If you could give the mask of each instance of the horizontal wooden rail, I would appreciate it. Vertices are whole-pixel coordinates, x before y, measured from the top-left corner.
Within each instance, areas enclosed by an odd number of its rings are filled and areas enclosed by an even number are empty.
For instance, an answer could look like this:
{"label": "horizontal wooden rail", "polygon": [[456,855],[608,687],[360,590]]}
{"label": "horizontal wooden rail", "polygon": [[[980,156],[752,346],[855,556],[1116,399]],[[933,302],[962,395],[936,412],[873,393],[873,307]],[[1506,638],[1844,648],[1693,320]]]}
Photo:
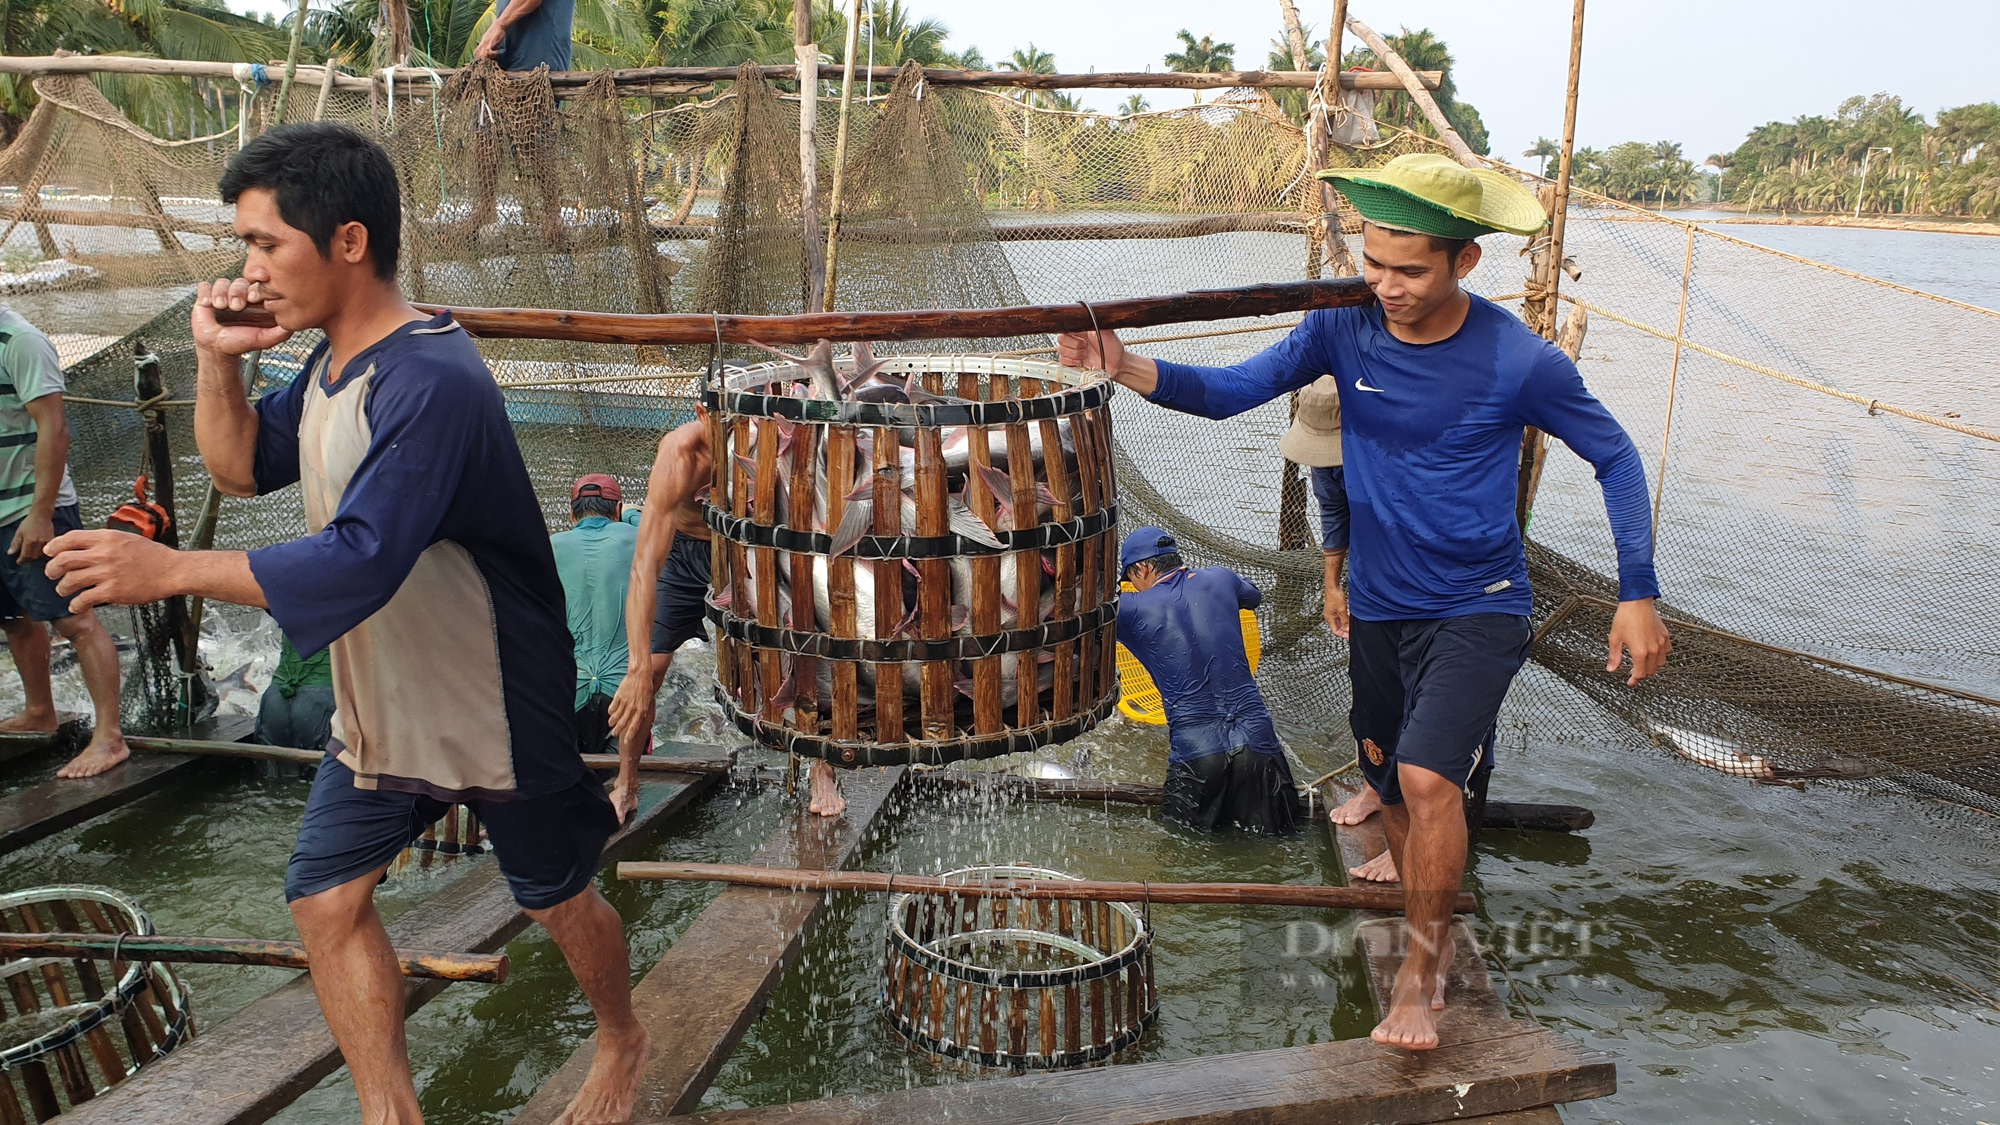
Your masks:
{"label": "horizontal wooden rail", "polygon": [[[802,344],[823,339],[885,341],[937,338],[994,338],[1034,334],[1151,327],[1165,324],[1261,316],[1374,303],[1374,295],[1359,277],[1252,285],[1163,296],[986,309],[839,312],[773,316],[721,314],[635,314],[526,309],[450,308],[453,315],[472,335],[490,338],[545,339],[612,344]],[[270,312],[255,307],[217,313],[222,323],[268,327],[276,324]],[[444,311],[444,306],[418,305],[425,312]]]}
{"label": "horizontal wooden rail", "polygon": [[[127,736],[126,742],[132,749],[154,753],[190,754],[309,765],[319,765],[325,757],[322,751],[248,743],[135,736]],[[734,760],[728,757],[698,758],[643,755],[638,759],[638,769],[644,772],[668,772],[688,774],[729,774],[734,766]],[[587,767],[595,770],[614,769],[619,765],[619,757],[613,754],[581,754],[581,759]]]}
{"label": "horizontal wooden rail", "polygon": [[[250,965],[297,969],[310,969],[304,943],[293,941],[197,936],[125,935],[85,932],[44,932],[29,934],[0,933],[0,958],[90,958],[100,960]],[[509,963],[505,955],[410,949],[395,950],[404,977],[502,984],[507,978]]]}
{"label": "horizontal wooden rail", "polygon": [[[1131,72],[1056,74],[925,68],[925,81],[931,85],[1039,89],[1122,88],[1153,89],[1312,88],[1320,79],[1317,71]],[[251,64],[99,55],[60,55],[56,56],[0,56],[0,73],[35,75],[115,73],[177,76],[248,81]],[[737,67],[654,67],[611,70],[614,84],[623,87],[668,84],[698,86],[737,79]],[[392,80],[416,94],[430,90],[459,71],[406,66],[395,68]],[[1395,74],[1381,71],[1343,71],[1337,76],[1344,89],[1397,90],[1404,88]],[[367,76],[336,73],[333,89],[365,91],[377,87],[391,72],[378,70]],[[559,90],[581,89],[595,79],[596,71],[552,72],[549,80]],[[857,82],[893,83],[901,68],[857,66]],[[309,87],[324,83],[323,66],[299,65],[294,80]],[[772,65],[759,68],[766,80],[797,80],[796,65]],[[1417,76],[1428,89],[1436,89],[1442,81],[1442,71],[1419,71]],[[275,81],[282,76],[282,62],[264,63],[267,81]]]}
{"label": "horizontal wooden rail", "polygon": [[[1400,888],[1233,883],[1195,883],[1012,879],[970,883],[950,881],[942,877],[858,871],[822,871],[726,864],[659,861],[619,863],[616,873],[621,880],[652,881],[710,881],[797,891],[884,893],[916,893],[957,897],[1004,897],[1028,899],[1185,904],[1297,906],[1334,909],[1403,910],[1403,894]],[[1474,895],[1460,891],[1453,906],[1456,912],[1469,913],[1477,909]]]}

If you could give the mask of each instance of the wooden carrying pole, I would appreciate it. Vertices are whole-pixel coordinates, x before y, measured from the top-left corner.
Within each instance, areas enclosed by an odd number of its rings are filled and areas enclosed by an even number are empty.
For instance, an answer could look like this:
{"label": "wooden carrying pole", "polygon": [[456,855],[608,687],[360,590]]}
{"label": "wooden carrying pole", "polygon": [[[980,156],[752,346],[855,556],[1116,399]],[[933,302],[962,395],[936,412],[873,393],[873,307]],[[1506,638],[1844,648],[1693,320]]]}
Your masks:
{"label": "wooden carrying pole", "polygon": [[[546,339],[615,344],[707,344],[719,339],[724,343],[800,344],[824,339],[882,341],[939,338],[976,338],[1150,327],[1164,324],[1258,316],[1374,303],[1374,294],[1360,278],[1262,284],[1157,297],[983,309],[816,313],[784,316],[713,314],[633,314],[523,309],[449,308],[457,322],[473,335],[488,338]],[[254,307],[217,313],[218,322],[235,325],[275,326],[270,312]],[[448,307],[420,304],[415,307],[432,315]]]}
{"label": "wooden carrying pole", "polygon": [[[741,865],[659,861],[619,863],[616,871],[621,880],[718,882],[796,891],[886,893],[918,893],[963,898],[1007,897],[1019,899],[1210,905],[1262,905],[1400,911],[1404,907],[1402,890],[1393,888],[1232,883],[1168,883],[1080,880],[1002,880],[974,883],[953,882],[941,877],[857,871],[821,871]],[[1454,912],[1471,913],[1477,908],[1474,895],[1460,891],[1454,903]]]}
{"label": "wooden carrying pole", "polygon": [[[322,751],[250,743],[137,736],[126,736],[127,745],[134,750],[153,753],[174,753],[309,765],[319,765],[326,759]],[[642,772],[666,772],[696,774],[729,774],[737,763],[731,758],[696,758],[641,755],[637,768]],[[580,759],[592,770],[616,769],[619,764],[618,754],[582,754]]]}
{"label": "wooden carrying pole", "polygon": [[[254,965],[305,970],[310,968],[307,952],[302,942],[201,936],[119,935],[97,932],[45,932],[37,933],[0,933],[0,958],[68,958],[119,961]],[[407,977],[502,984],[507,978],[510,963],[505,955],[410,949],[395,950],[402,974]]]}

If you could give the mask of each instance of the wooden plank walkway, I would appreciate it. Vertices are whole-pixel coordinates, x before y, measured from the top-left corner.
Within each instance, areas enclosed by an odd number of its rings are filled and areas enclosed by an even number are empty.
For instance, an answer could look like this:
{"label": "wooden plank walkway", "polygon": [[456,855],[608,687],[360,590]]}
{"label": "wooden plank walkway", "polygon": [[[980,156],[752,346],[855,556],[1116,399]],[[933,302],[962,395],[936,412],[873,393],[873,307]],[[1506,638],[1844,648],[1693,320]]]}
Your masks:
{"label": "wooden plank walkway", "polygon": [[[720,893],[634,989],[634,1004],[654,1042],[634,1115],[642,1118],[689,1112],[701,1098],[809,937],[827,901],[823,895],[732,886]],[[751,858],[752,864],[813,870],[839,869],[852,859],[910,774],[905,767],[854,770],[843,778],[847,812],[834,821],[808,814],[802,806]],[[558,1117],[586,1076],[595,1051],[594,1037],[545,1083],[514,1120],[517,1125],[541,1125]]]}
{"label": "wooden plank walkway", "polygon": [[60,712],[58,730],[51,732],[0,732],[0,764],[52,749],[71,749],[71,753],[87,744],[91,728],[89,716],[75,712]]}
{"label": "wooden plank walkway", "polygon": [[[161,788],[192,767],[198,759],[187,754],[137,754],[111,770],[91,778],[70,780],[57,778],[0,798],[0,854],[5,854],[130,803]],[[230,716],[198,724],[194,737],[218,741],[233,741],[250,733],[255,721],[245,716]]]}
{"label": "wooden plank walkway", "polygon": [[[1474,934],[1462,915],[1452,919],[1451,931],[1455,947],[1454,962],[1447,977],[1448,1006],[1439,1021],[1440,1051],[1502,1024],[1533,1026],[1512,1020],[1494,988]],[[1408,930],[1402,918],[1394,913],[1365,912],[1355,938],[1366,959],[1371,994],[1378,1015],[1385,1010],[1407,944]],[[1324,788],[1328,820],[1342,872],[1373,859],[1389,848],[1382,816],[1374,814],[1357,826],[1333,824],[1330,812],[1358,791],[1330,781]],[[1552,1104],[1474,1119],[1478,1125],[1561,1125],[1561,1117]],[[1612,1072],[1603,1091],[1585,1096],[1598,1098],[1616,1092],[1616,1079]]]}
{"label": "wooden plank walkway", "polygon": [[[342,1065],[338,1049],[326,1027],[308,975],[304,973],[105,1094],[65,1114],[76,1125],[249,1125],[269,1119]],[[485,862],[443,888],[388,925],[397,946],[496,952],[529,923],[513,899],[496,863]],[[639,809],[605,848],[607,862],[723,779],[717,775],[653,774],[642,779]],[[410,981],[405,1009],[412,1012],[436,996],[446,981]]]}

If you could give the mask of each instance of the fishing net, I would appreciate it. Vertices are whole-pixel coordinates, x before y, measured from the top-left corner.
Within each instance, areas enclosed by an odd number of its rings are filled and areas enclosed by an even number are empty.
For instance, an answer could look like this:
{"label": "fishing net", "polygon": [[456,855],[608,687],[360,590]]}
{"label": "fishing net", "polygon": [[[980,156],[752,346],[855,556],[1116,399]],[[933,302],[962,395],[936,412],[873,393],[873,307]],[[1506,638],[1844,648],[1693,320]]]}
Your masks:
{"label": "fishing net", "polygon": [[[1908,785],[2000,813],[2000,550],[1991,541],[2000,501],[2000,412],[1990,387],[2000,314],[1824,265],[1578,192],[1569,205],[1558,317],[1588,316],[1579,359],[1587,381],[1634,435],[1657,493],[1658,565],[1677,648],[1669,671],[1634,690],[1603,670],[1616,561],[1592,469],[1558,445],[1550,452],[1529,525],[1537,646],[1503,713],[1503,754],[1556,741],[1657,748],[1757,781],[1851,780]],[[1333,259],[1302,133],[1266,94],[1242,90],[1197,107],[1122,117],[1052,111],[1000,92],[928,86],[914,69],[857,94],[839,170],[837,97],[819,103],[819,201],[842,196],[833,290],[840,309],[958,307],[1114,298],[1318,275]],[[606,77],[580,90],[483,68],[362,93],[293,90],[284,117],[344,119],[385,139],[402,173],[406,200],[404,283],[413,296],[442,303],[638,311],[801,312],[808,296],[797,138],[799,96],[747,73],[691,97],[633,96]],[[213,186],[237,134],[164,142],[123,121],[84,79],[41,79],[42,105],[0,161],[8,257],[69,262],[61,289],[11,299],[79,354],[137,330],[166,363],[176,399],[193,388],[182,298],[188,281],[235,267]],[[1123,520],[1168,526],[1194,561],[1232,565],[1265,590],[1263,687],[1289,737],[1336,755],[1347,751],[1345,650],[1320,621],[1321,565],[1302,484],[1275,452],[1288,407],[1277,401],[1222,425],[1186,420],[1122,394],[1114,398]],[[642,480],[659,431],[685,418],[708,350],[483,340],[554,526],[566,515],[567,482],[585,470]],[[73,403],[74,464],[88,519],[128,492],[138,449],[130,407]],[[1298,319],[1194,324],[1127,334],[1147,355],[1226,364],[1268,346]],[[215,542],[240,548],[298,533],[297,500],[281,496],[222,504]],[[1492,235],[1471,288],[1531,314],[1525,240]],[[72,370],[74,394],[129,403],[129,349],[110,348]],[[1387,128],[1378,144],[1331,149],[1332,165],[1373,165],[1436,142]],[[1041,339],[922,341],[893,350],[1047,353]],[[173,414],[185,510],[203,483],[183,407]],[[262,357],[260,386],[293,378],[308,339]],[[273,123],[267,90],[249,99],[250,134]],[[726,348],[731,363],[768,359],[751,348]]]}

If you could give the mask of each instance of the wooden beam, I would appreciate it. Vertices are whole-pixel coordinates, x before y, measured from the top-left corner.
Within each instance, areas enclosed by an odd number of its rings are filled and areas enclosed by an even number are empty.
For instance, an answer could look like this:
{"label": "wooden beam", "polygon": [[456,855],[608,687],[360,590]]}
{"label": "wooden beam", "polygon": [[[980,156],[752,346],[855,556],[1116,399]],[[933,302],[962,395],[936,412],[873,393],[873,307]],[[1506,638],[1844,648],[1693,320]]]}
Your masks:
{"label": "wooden beam", "polygon": [[[301,969],[310,967],[303,942],[229,937],[152,935],[138,936],[85,932],[37,932],[20,934],[0,933],[0,956],[8,958],[84,958],[119,961],[249,965]],[[458,953],[438,950],[398,949],[395,953],[404,976],[488,983],[504,983],[508,970],[508,959],[503,955]]]}
{"label": "wooden beam", "polygon": [[[719,338],[725,343],[798,344],[825,339],[882,341],[939,338],[972,338],[1149,327],[1165,324],[1259,316],[1375,303],[1375,295],[1360,277],[1263,284],[1154,297],[987,309],[815,313],[779,316],[716,314],[633,314],[527,309],[450,308],[456,320],[473,335],[488,338],[546,339],[618,344],[708,344]],[[259,306],[217,313],[224,324],[273,326],[273,315]],[[434,314],[446,307],[419,304],[418,308]]]}
{"label": "wooden beam", "polygon": [[1514,1023],[1506,1031],[1475,1041],[1457,1042],[1420,1056],[1364,1040],[1013,1077],[683,1117],[635,1116],[633,1121],[668,1125],[928,1125],[945,1120],[958,1125],[1053,1125],[1071,1122],[1113,1125],[1417,1125],[1609,1095],[1616,1090],[1614,1066],[1606,1056],[1527,1024]]}
{"label": "wooden beam", "polygon": [[[106,1093],[69,1111],[67,1125],[253,1125],[271,1118],[342,1065],[339,1052],[320,1011],[309,976],[301,975]],[[495,952],[529,924],[495,863],[481,863],[396,919],[388,928],[395,945]],[[611,859],[720,782],[715,775],[671,775],[641,782],[639,808],[606,846],[605,859]],[[406,994],[405,1011],[414,1011],[439,994],[446,981],[410,981]]]}
{"label": "wooden beam", "polygon": [[[1116,72],[1069,74],[1036,74],[1006,71],[972,71],[949,68],[927,68],[924,72],[927,85],[946,86],[1045,89],[1128,89],[1311,88],[1319,77],[1315,71],[1237,71],[1208,73],[1150,72]],[[0,57],[0,73],[31,75],[115,73],[234,79],[239,64],[97,55]],[[698,87],[737,79],[737,67],[656,67],[614,69],[612,82],[619,87],[666,85]],[[436,89],[436,79],[447,79],[459,72],[453,68],[405,70],[395,72],[398,94],[424,95]],[[1345,88],[1399,90],[1404,86],[1394,73],[1340,73],[1340,83]],[[366,77],[336,72],[333,89],[366,91],[384,81],[382,70]],[[549,75],[559,95],[587,86],[596,72],[568,71]],[[884,84],[895,81],[899,66],[860,66],[856,68],[857,81]],[[759,68],[767,81],[796,81],[797,65],[772,65]],[[297,66],[298,81],[324,84],[326,68],[314,65]],[[1433,90],[1442,82],[1441,71],[1416,72],[1420,85]]]}
{"label": "wooden beam", "polygon": [[[827,901],[821,894],[734,887],[717,896],[634,989],[634,1007],[654,1040],[634,1116],[661,1116],[692,1111],[804,945]],[[847,808],[842,818],[819,818],[801,807],[754,855],[753,862],[818,871],[839,869],[852,859],[909,776],[906,767],[855,770],[842,776]],[[556,1120],[575,1094],[594,1057],[595,1039],[584,1044],[515,1117],[516,1125],[538,1125]]]}
{"label": "wooden beam", "polygon": [[1374,30],[1357,18],[1350,18],[1347,24],[1389,68],[1401,87],[1418,106],[1456,159],[1468,167],[1478,168],[1485,166],[1452,126],[1428,91],[1437,87],[1422,80]]}
{"label": "wooden beam", "polygon": [[[161,788],[194,764],[194,756],[138,756],[94,777],[79,779],[57,778],[0,798],[0,855],[12,851],[130,803]],[[225,740],[248,735],[255,720],[234,716],[209,720],[196,727],[196,732]]]}
{"label": "wooden beam", "polygon": [[[269,746],[255,743],[133,736],[126,739],[133,750],[149,753],[188,754],[317,766],[324,760],[324,752],[290,747]],[[644,773],[729,774],[735,766],[735,759],[728,757],[693,758],[673,756],[641,755],[637,768]],[[620,763],[615,754],[581,754],[585,766],[595,771],[616,770]]]}

